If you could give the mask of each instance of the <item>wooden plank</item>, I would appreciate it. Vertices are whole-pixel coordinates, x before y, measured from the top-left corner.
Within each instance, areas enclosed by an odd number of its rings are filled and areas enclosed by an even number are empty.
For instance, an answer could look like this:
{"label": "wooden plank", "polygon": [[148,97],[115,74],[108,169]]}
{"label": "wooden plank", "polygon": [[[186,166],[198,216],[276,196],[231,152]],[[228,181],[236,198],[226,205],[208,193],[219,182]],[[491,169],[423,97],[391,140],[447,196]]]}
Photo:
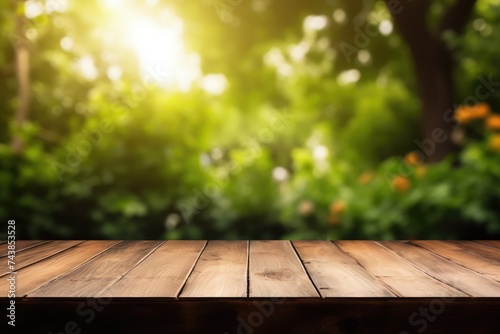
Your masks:
{"label": "wooden plank", "polygon": [[101,296],[108,297],[165,297],[176,298],[184,285],[196,262],[206,244],[206,241],[196,240],[188,241],[172,240],[166,242],[120,280],[103,293]]}
{"label": "wooden plank", "polygon": [[152,252],[163,242],[159,241],[125,241],[108,250],[95,258],[67,274],[60,277],[29,293],[27,297],[96,297],[120,279]]}
{"label": "wooden plank", "polygon": [[421,247],[409,243],[395,242],[380,242],[380,244],[406,260],[429,275],[474,297],[500,297],[500,283],[492,279],[483,276],[471,270],[458,265]]}
{"label": "wooden plank", "polygon": [[393,293],[387,289],[384,285],[371,275],[353,259],[340,250],[335,245],[328,241],[293,241],[292,243],[300,257],[306,269],[323,298],[336,297],[396,297]]}
{"label": "wooden plank", "polygon": [[207,246],[200,257],[180,296],[181,298],[204,297],[247,297],[248,242],[249,241],[209,241]]}
{"label": "wooden plank", "polygon": [[[38,262],[30,266],[24,268],[18,271],[17,278],[16,295],[19,297],[26,296],[29,292],[38,288],[52,280],[56,279],[61,276],[83,264],[91,259],[119,242],[120,241],[86,241],[78,245],[63,252],[57,254],[47,259]],[[7,280],[0,280],[0,291],[7,291],[8,285]]]}
{"label": "wooden plank", "polygon": [[319,296],[289,241],[250,241],[249,271],[249,297],[318,297]]}
{"label": "wooden plank", "polygon": [[459,244],[463,248],[470,252],[477,254],[484,257],[495,261],[500,262],[500,250],[494,247],[491,247],[482,243],[478,241],[456,241],[453,243]]}
{"label": "wooden plank", "polygon": [[[52,241],[48,243],[32,248],[26,250],[16,255],[14,262],[16,270],[19,270],[25,267],[59,253],[62,252],[83,242],[84,241],[72,240],[66,241]],[[2,261],[0,264],[0,277],[5,275],[10,272],[7,266],[7,261]]]}
{"label": "wooden plank", "polygon": [[481,274],[484,276],[500,281],[500,263],[483,257],[472,252],[467,251],[467,249],[463,248],[460,244],[442,241],[413,241],[412,243],[422,247],[451,261]]}
{"label": "wooden plank", "polygon": [[[15,244],[15,251],[17,256],[17,253],[34,247],[40,245],[50,242],[47,240],[17,240]],[[4,243],[0,245],[0,257],[6,257],[8,254],[8,243]]]}
{"label": "wooden plank", "polygon": [[497,248],[500,248],[500,241],[498,240],[484,240],[480,242],[482,243],[482,244]]}
{"label": "wooden plank", "polygon": [[368,272],[379,280],[394,293],[402,297],[463,297],[467,295],[427,275],[400,257],[372,241],[336,241],[335,244],[343,251],[360,263]]}

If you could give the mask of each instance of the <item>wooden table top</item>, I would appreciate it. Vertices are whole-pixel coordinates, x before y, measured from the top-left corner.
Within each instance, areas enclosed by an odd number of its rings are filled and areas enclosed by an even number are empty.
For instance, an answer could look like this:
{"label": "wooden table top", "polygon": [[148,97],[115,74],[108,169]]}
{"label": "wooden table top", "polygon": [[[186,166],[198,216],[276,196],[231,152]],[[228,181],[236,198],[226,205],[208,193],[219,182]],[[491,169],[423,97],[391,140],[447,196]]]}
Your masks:
{"label": "wooden table top", "polygon": [[[275,297],[312,298],[363,297],[500,297],[500,241],[260,241],[205,241],[201,240],[135,241],[102,240],[38,241],[17,241],[16,269],[17,273],[16,297],[161,297],[177,299],[190,298],[230,298]],[[0,276],[8,276],[7,260],[0,262]],[[8,282],[2,278],[0,288],[6,292]],[[1,254],[6,255],[6,244],[0,244]]]}
{"label": "wooden table top", "polygon": [[201,240],[133,241],[16,241],[15,274],[9,274],[7,244],[0,243],[0,287],[3,292],[0,298],[0,307],[6,310],[13,301],[5,296],[12,286],[6,278],[15,276],[16,329],[24,333],[79,333],[108,334],[111,327],[115,333],[252,333],[256,334],[353,333],[461,333],[497,333],[500,326],[500,241],[205,241]]}
{"label": "wooden table top", "polygon": [[[45,297],[159,297],[176,299],[201,298],[250,298],[273,297],[330,299],[341,297],[391,298],[412,297],[500,297],[500,241],[287,241],[205,241],[201,240],[135,241],[81,241],[17,241],[15,262],[17,273],[16,297],[40,298]],[[1,291],[7,291],[7,244],[0,244],[2,259],[0,263]]]}

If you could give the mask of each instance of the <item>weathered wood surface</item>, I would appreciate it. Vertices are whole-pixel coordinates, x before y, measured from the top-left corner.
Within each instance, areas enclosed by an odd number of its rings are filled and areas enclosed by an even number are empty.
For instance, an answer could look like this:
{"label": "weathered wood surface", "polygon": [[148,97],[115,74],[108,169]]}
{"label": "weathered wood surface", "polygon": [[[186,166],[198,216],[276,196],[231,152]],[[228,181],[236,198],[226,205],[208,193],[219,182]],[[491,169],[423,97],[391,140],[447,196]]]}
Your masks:
{"label": "weathered wood surface", "polygon": [[[204,241],[200,240],[188,241],[173,240],[167,241],[18,241],[19,250],[15,260],[18,274],[17,287],[18,296],[27,297],[141,297],[190,298],[251,298],[274,297],[304,298],[397,297],[500,297],[500,249],[495,247],[496,242],[468,241],[382,241]],[[1,278],[9,273],[5,257],[0,264]],[[0,287],[6,289],[6,280],[1,280]]]}
{"label": "weathered wood surface", "polygon": [[[429,333],[496,333],[500,325],[500,243],[496,241],[194,241],[22,241],[17,243],[16,266],[17,273],[16,290],[18,328],[26,332],[62,332],[103,333],[112,327],[116,332],[153,333],[159,332],[196,333],[415,333],[422,331]],[[0,307],[7,307],[8,278],[12,275],[7,268],[6,245],[1,243],[0,284]],[[422,308],[429,314],[422,315]]]}

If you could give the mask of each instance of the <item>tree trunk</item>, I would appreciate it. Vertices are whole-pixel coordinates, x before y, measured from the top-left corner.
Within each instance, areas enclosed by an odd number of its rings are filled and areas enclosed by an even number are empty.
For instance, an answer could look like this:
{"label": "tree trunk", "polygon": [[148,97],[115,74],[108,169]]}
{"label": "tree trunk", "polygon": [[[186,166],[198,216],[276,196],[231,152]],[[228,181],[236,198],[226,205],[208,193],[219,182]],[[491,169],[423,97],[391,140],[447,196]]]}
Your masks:
{"label": "tree trunk", "polygon": [[[442,39],[442,33],[448,30],[458,34],[462,33],[477,0],[456,0],[447,10],[443,16],[437,31],[431,31],[427,25],[427,16],[430,5],[430,0],[413,1],[409,0],[401,0],[401,9],[392,12],[395,23],[402,37],[409,48],[414,67],[417,87],[422,109],[421,128],[422,138],[415,140],[416,145],[424,154],[427,162],[436,162],[442,160],[445,156],[457,149],[450,139],[454,124],[450,119],[450,109],[455,109],[455,102],[453,78],[454,65],[452,57],[453,50],[449,49]],[[386,0],[389,9],[394,8],[394,0]]]}
{"label": "tree trunk", "polygon": [[22,139],[18,132],[21,128],[23,124],[27,121],[30,101],[29,52],[25,36],[25,21],[21,14],[16,14],[15,21],[15,39],[14,43],[16,64],[17,96],[17,107],[14,116],[13,136],[11,142],[11,148],[15,154],[20,154],[23,152],[23,144]]}
{"label": "tree trunk", "polygon": [[454,123],[450,121],[449,117],[446,112],[452,108],[455,100],[454,93],[454,86],[452,77],[454,68],[451,56],[451,51],[447,49],[443,42],[437,40],[431,37],[424,45],[410,47],[414,67],[418,93],[421,103],[422,114],[421,119],[421,130],[422,138],[414,140],[418,149],[424,153],[426,162],[436,162],[442,160],[446,155],[458,149],[451,140],[451,134]]}

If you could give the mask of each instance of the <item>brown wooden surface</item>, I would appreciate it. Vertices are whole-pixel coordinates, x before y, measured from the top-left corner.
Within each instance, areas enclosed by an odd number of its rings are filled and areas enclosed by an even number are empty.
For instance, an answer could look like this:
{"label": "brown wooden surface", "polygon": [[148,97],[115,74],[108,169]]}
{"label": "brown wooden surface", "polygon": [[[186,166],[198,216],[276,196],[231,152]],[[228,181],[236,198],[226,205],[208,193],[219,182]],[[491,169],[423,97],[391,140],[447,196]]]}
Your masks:
{"label": "brown wooden surface", "polygon": [[173,240],[166,242],[162,245],[153,253],[133,269],[124,277],[104,292],[101,296],[108,297],[163,297],[176,298],[184,285],[202,251],[206,245],[206,241],[183,241]]}
{"label": "brown wooden surface", "polygon": [[494,280],[479,274],[475,271],[464,267],[447,259],[430,252],[424,248],[408,243],[381,242],[381,244],[405,259],[423,272],[432,277],[471,296],[478,297],[500,297],[500,283]]}
{"label": "brown wooden surface", "polygon": [[[49,297],[102,297],[215,298],[263,298],[267,297],[312,298],[477,297],[500,297],[500,249],[495,241],[386,241],[382,242],[366,241],[190,241],[165,241],[17,241],[18,252],[15,259],[17,273],[17,295],[36,298]],[[1,291],[7,291],[7,259],[3,258],[0,267],[4,279],[0,283]]]}
{"label": "brown wooden surface", "polygon": [[248,246],[248,241],[209,241],[208,244],[188,280],[180,296],[181,298],[198,297],[247,297]]}
{"label": "brown wooden surface", "polygon": [[482,244],[497,248],[500,248],[500,241],[498,240],[486,240],[488,241],[484,240],[486,241],[481,241]]}
{"label": "brown wooden surface", "polygon": [[317,297],[319,296],[302,265],[300,260],[294,250],[289,241],[251,241],[250,246],[249,269],[249,297]]}
{"label": "brown wooden surface", "polygon": [[496,248],[487,246],[480,242],[470,241],[462,241],[458,242],[456,241],[452,243],[458,245],[463,249],[481,256],[495,261],[500,262],[500,251]]}
{"label": "brown wooden surface", "polygon": [[[62,252],[83,242],[84,241],[51,241],[51,242],[42,244],[36,247],[31,248],[21,252],[18,255],[16,250],[15,263],[16,270],[18,270],[54,255]],[[0,278],[10,272],[8,268],[6,259],[0,262]]]}
{"label": "brown wooden surface", "polygon": [[415,241],[413,243],[426,249],[450,261],[481,274],[482,275],[493,279],[500,282],[500,263],[492,259],[483,257],[471,251],[466,247],[462,247],[460,243],[453,243],[438,241]]}
{"label": "brown wooden surface", "polygon": [[[47,243],[50,241],[34,240],[20,240],[15,242],[15,252],[17,253],[36,246],[42,244]],[[4,242],[0,244],[0,258],[6,257],[8,254],[8,245],[6,241],[4,241]]]}
{"label": "brown wooden surface", "polygon": [[303,262],[305,267],[319,291],[324,298],[331,297],[394,297],[395,295],[388,289],[378,279],[373,276],[354,259],[348,256],[332,243],[320,241],[294,241],[293,244]]}
{"label": "brown wooden surface", "polygon": [[[16,243],[20,250],[16,257],[16,333],[65,333],[70,332],[93,333],[109,333],[110,327],[116,333],[215,333],[222,334],[245,333],[497,333],[500,323],[499,243],[495,241],[383,241],[175,241],[78,241],[22,242]],[[0,309],[6,309],[10,300],[6,297],[8,285],[4,274],[1,283]],[[13,332],[3,321],[1,333]],[[1,263],[5,271],[7,258]]]}
{"label": "brown wooden surface", "polygon": [[451,286],[447,285],[423,272],[403,258],[372,241],[337,241],[339,248],[355,259],[372,275],[379,280],[394,293],[401,297],[438,297],[442,296],[457,297],[468,296]]}
{"label": "brown wooden surface", "polygon": [[160,245],[161,241],[125,241],[115,246],[74,270],[29,293],[29,296],[38,297],[96,297],[124,276],[148,255]]}
{"label": "brown wooden surface", "polygon": [[[66,273],[77,268],[82,264],[118,243],[120,241],[86,241],[74,247],[39,262],[39,265],[35,265],[29,266],[24,269],[19,271],[17,278],[18,282],[16,290],[17,296],[26,296],[29,292],[38,288],[52,280],[56,279]],[[7,291],[8,282],[3,278],[0,282],[0,291]]]}

